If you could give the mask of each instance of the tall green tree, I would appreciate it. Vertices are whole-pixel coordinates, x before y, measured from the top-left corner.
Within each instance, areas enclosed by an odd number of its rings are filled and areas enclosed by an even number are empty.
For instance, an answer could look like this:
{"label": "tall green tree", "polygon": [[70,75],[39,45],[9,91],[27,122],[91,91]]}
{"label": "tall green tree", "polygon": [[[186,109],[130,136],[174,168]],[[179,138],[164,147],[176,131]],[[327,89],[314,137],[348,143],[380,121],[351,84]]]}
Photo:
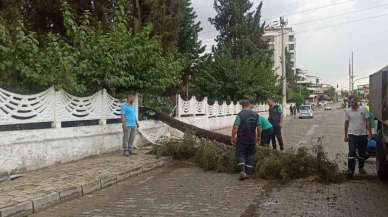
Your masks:
{"label": "tall green tree", "polygon": [[177,51],[192,60],[198,59],[201,53],[205,52],[205,48],[202,44],[198,37],[199,32],[202,31],[201,24],[198,20],[196,22],[197,16],[191,4],[191,0],[181,0],[181,4],[179,5],[178,24],[179,22],[178,28],[177,47]]}
{"label": "tall green tree", "polygon": [[210,21],[220,33],[216,39],[217,45],[213,50],[213,55],[209,57],[200,74],[196,79],[197,91],[213,97],[236,100],[240,99],[245,96],[247,96],[258,101],[262,100],[266,97],[277,93],[276,78],[272,69],[272,54],[263,38],[264,30],[264,24],[261,19],[262,2],[254,11],[252,2],[248,0],[214,0],[214,7],[217,13],[215,17],[210,19]]}
{"label": "tall green tree", "polygon": [[228,49],[230,50],[233,57],[241,57],[247,54],[252,54],[262,49],[267,49],[267,43],[263,41],[262,36],[264,33],[264,27],[265,23],[261,21],[261,12],[263,4],[262,1],[256,9],[257,10],[252,10],[253,4],[250,0],[214,0],[214,7],[217,13],[216,17],[208,19],[211,22],[219,32],[219,34],[216,39],[217,43],[217,50]]}
{"label": "tall green tree", "polygon": [[287,82],[288,86],[295,86],[297,83],[297,79],[292,59],[292,54],[287,50],[289,49],[285,48],[285,56],[286,70],[286,74]]}
{"label": "tall green tree", "polygon": [[65,4],[63,9],[64,35],[57,33],[50,33],[45,36],[46,40],[39,42],[35,33],[26,29],[22,22],[16,26],[0,22],[0,87],[15,90],[40,91],[53,85],[58,88],[63,88],[68,91],[80,94],[89,94],[104,87],[115,94],[126,93],[132,91],[152,93],[160,93],[180,82],[179,74],[182,70],[182,59],[173,53],[164,53],[159,41],[151,36],[151,27],[145,27],[141,32],[133,33],[130,28],[126,4],[120,2],[115,7],[113,19],[108,29],[92,22],[92,14],[85,12],[78,22],[69,4]]}
{"label": "tall green tree", "polygon": [[197,16],[191,4],[191,0],[180,0],[181,4],[179,5],[178,14],[178,28],[177,47],[177,51],[184,57],[185,63],[184,68],[181,74],[182,82],[183,85],[180,87],[184,87],[188,88],[191,77],[198,73],[199,67],[203,59],[200,55],[205,51],[205,46],[202,46],[202,42],[200,41],[198,35],[200,31],[202,31],[201,24],[198,20],[196,22]]}

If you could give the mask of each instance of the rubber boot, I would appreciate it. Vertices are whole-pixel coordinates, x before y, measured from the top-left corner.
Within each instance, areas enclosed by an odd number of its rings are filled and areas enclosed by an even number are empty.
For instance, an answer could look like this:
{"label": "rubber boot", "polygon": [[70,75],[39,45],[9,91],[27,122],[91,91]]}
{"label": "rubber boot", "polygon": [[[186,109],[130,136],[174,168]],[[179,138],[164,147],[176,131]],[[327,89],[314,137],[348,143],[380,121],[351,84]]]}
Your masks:
{"label": "rubber boot", "polygon": [[241,166],[240,167],[240,180],[244,180],[248,178],[248,176],[245,170],[245,166],[243,165]]}

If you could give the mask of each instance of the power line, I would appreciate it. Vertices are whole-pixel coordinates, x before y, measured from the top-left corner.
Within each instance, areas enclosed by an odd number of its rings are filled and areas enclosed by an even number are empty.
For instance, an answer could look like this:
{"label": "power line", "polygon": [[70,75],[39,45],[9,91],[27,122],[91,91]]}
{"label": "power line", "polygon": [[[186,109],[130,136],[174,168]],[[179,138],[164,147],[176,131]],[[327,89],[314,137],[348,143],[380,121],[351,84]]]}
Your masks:
{"label": "power line", "polygon": [[348,24],[360,22],[367,20],[374,19],[381,17],[386,16],[388,15],[388,13],[384,13],[376,16],[372,16],[366,17],[360,19],[352,20],[345,22],[339,23],[334,25],[330,25],[316,28],[312,28],[307,30],[296,32],[294,33],[296,34],[307,33],[309,32],[322,30],[326,29],[343,25]]}
{"label": "power line", "polygon": [[[291,16],[299,14],[302,14],[310,12],[327,8],[333,7],[339,5],[353,2],[354,1],[344,0],[346,1],[342,1],[329,4],[324,5],[317,7],[307,9],[303,10],[296,11],[282,14],[281,16]],[[266,21],[273,20],[273,19],[277,19],[279,16],[274,17],[276,16],[266,19]]]}
{"label": "power line", "polygon": [[388,3],[384,4],[383,4],[368,8],[356,10],[351,11],[335,15],[324,18],[319,18],[307,21],[294,23],[291,25],[294,26],[300,25],[313,23],[322,21],[323,20],[327,20],[339,17],[350,14],[362,12],[377,9],[386,8],[388,5]]}

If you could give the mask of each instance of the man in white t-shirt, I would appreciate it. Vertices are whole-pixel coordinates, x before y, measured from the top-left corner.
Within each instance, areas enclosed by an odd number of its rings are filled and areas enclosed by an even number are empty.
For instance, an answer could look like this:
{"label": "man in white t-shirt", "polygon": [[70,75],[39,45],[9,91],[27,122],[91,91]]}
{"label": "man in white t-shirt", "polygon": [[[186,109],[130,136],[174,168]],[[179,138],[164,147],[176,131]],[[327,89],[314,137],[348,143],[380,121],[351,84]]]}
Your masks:
{"label": "man in white t-shirt", "polygon": [[354,99],[351,102],[351,108],[345,112],[345,142],[348,142],[349,146],[348,161],[348,168],[347,175],[352,178],[354,175],[356,163],[356,158],[358,161],[359,173],[365,176],[366,172],[364,169],[364,163],[368,156],[366,153],[367,151],[368,136],[371,137],[370,126],[369,121],[369,114],[364,108],[360,108],[358,100]]}

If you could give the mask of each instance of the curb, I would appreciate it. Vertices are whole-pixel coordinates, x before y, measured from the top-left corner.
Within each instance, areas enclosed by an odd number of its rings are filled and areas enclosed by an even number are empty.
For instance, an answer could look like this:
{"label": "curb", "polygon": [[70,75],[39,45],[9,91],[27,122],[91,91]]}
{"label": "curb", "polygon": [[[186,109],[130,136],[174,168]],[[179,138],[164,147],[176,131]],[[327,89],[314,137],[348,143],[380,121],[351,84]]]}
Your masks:
{"label": "curb", "polygon": [[134,168],[116,174],[104,175],[92,181],[73,186],[70,186],[62,189],[58,189],[46,195],[35,198],[6,207],[0,208],[0,217],[25,217],[43,210],[51,206],[59,204],[72,199],[79,198],[83,196],[103,189],[116,184],[125,180],[131,177],[136,176],[161,167],[168,165],[173,162],[171,158],[161,158],[153,162]]}

